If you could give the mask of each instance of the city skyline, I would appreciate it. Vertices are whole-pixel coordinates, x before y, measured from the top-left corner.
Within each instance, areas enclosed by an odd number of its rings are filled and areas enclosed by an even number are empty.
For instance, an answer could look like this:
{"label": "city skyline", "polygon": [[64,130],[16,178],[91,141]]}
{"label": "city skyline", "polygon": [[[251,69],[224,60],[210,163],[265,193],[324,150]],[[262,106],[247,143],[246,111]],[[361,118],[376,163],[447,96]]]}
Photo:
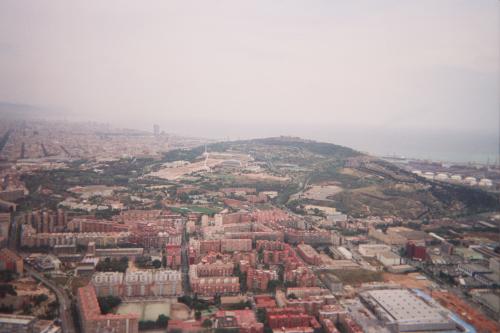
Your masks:
{"label": "city skyline", "polygon": [[[13,0],[0,3],[0,64],[3,75],[0,79],[0,101],[37,106],[38,114],[72,120],[91,120],[111,123],[117,126],[148,129],[156,122],[168,132],[219,139],[292,135],[349,145],[361,150],[382,154],[394,153],[424,156],[423,150],[430,145],[424,138],[432,134],[443,147],[429,157],[452,151],[464,161],[467,155],[480,151],[480,155],[469,160],[494,160],[497,156],[499,95],[498,76],[498,1],[422,1],[403,4],[393,1],[362,2],[357,4],[317,1],[314,5],[301,1],[245,4],[234,2],[205,3],[185,2],[152,2],[145,6],[134,1],[98,3],[79,5],[63,2],[31,2],[29,7]],[[471,146],[460,152],[461,144],[454,143],[465,137]],[[406,139],[399,134],[415,133]],[[349,136],[353,129],[358,139]]]}

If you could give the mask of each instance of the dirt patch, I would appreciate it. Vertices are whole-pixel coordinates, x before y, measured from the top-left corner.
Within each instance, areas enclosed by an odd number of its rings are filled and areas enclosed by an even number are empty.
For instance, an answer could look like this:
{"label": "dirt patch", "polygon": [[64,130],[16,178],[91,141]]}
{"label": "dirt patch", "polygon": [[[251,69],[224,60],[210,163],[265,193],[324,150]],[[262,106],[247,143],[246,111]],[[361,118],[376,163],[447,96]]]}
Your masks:
{"label": "dirt patch", "polygon": [[433,283],[427,279],[423,279],[422,275],[418,273],[401,274],[383,273],[383,280],[386,282],[391,282],[399,284],[407,288],[414,288],[421,289],[429,293],[429,289]]}
{"label": "dirt patch", "polygon": [[360,170],[349,168],[341,168],[339,171],[339,173],[350,176],[353,176],[358,178],[362,178],[368,176],[372,176],[368,174],[360,171]]}
{"label": "dirt patch", "polygon": [[171,318],[177,320],[187,320],[191,318],[191,312],[189,308],[184,304],[180,303],[175,303],[171,305],[170,314]]}
{"label": "dirt patch", "polygon": [[314,185],[309,188],[303,193],[302,197],[307,199],[318,200],[329,201],[330,199],[329,198],[339,193],[343,190],[340,186],[332,185]]}
{"label": "dirt patch", "polygon": [[290,178],[286,177],[276,176],[265,173],[258,173],[252,174],[254,173],[250,173],[248,174],[239,174],[238,176],[243,179],[247,179],[255,181],[265,181],[282,182],[286,182],[290,180]]}
{"label": "dirt patch", "polygon": [[445,307],[450,310],[454,312],[458,315],[464,320],[471,324],[480,332],[500,332],[500,324],[495,322],[473,308],[465,302],[452,293],[435,291],[430,295],[434,298]]}
{"label": "dirt patch", "polygon": [[464,236],[465,239],[469,239],[472,238],[489,240],[495,242],[499,240],[499,236],[498,233],[490,232],[466,232]]}

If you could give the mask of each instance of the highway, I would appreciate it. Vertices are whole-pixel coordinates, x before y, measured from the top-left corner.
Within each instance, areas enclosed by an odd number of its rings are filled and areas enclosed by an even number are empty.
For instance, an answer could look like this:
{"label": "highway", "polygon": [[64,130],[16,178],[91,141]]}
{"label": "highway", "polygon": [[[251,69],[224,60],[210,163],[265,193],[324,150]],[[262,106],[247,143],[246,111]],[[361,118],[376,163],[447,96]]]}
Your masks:
{"label": "highway", "polygon": [[76,332],[71,311],[71,301],[68,296],[66,292],[62,287],[47,279],[41,274],[34,269],[25,264],[24,266],[25,272],[40,281],[55,293],[57,297],[59,304],[59,315],[61,322],[62,329],[63,333],[76,333]]}

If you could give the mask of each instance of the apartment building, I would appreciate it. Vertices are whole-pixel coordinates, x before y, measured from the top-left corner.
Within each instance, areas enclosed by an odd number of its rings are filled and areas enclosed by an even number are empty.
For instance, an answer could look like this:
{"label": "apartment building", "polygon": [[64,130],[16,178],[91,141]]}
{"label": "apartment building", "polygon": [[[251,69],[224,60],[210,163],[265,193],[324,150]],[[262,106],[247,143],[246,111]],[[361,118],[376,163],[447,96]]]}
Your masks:
{"label": "apartment building", "polygon": [[84,233],[89,232],[114,232],[129,231],[129,226],[109,221],[97,220],[81,218],[76,218],[68,222],[67,227],[68,231],[73,232],[80,232]]}
{"label": "apartment building", "polygon": [[21,257],[12,251],[6,248],[4,248],[0,250],[0,270],[9,270],[18,274],[22,274],[24,268],[23,261],[22,257]]}
{"label": "apartment building", "polygon": [[268,325],[273,329],[289,328],[310,327],[313,317],[305,313],[305,309],[301,307],[286,307],[282,308],[271,308],[266,311]]}
{"label": "apartment building", "polygon": [[247,271],[247,288],[250,290],[267,291],[268,287],[269,281],[274,280],[278,280],[278,275],[276,271],[260,269],[255,269],[250,267]]}
{"label": "apartment building", "polygon": [[138,333],[138,328],[139,316],[136,314],[123,315],[111,314],[102,315],[101,313],[96,294],[93,286],[89,285],[78,289],[77,298],[77,302],[80,320],[81,329],[82,333],[110,332],[119,333]]}
{"label": "apartment building", "polygon": [[126,273],[114,272],[99,272],[94,274],[92,278],[91,283],[94,287],[98,296],[105,296],[110,295],[132,297],[154,297],[177,296],[182,294],[182,277],[181,272],[167,269],[162,269],[158,270],[149,270],[127,271]]}
{"label": "apartment building", "polygon": [[294,244],[298,244],[302,243],[312,245],[328,245],[332,244],[332,234],[327,231],[306,231],[300,230],[290,229],[285,232],[285,239],[287,243]]}
{"label": "apartment building", "polygon": [[221,252],[242,252],[251,251],[252,249],[252,240],[250,239],[223,239],[219,242],[221,242]]}
{"label": "apartment building", "polygon": [[38,233],[47,233],[60,232],[64,231],[67,225],[68,221],[68,217],[66,211],[59,209],[56,211],[36,211],[23,213],[17,217],[18,223],[28,224],[32,226]]}
{"label": "apartment building", "polygon": [[189,272],[189,279],[192,291],[201,295],[208,296],[212,296],[216,294],[232,294],[240,292],[240,286],[239,277],[232,276],[234,268],[234,263],[227,263],[217,262],[215,263],[202,263],[195,265],[190,265]]}
{"label": "apartment building", "polygon": [[168,268],[176,269],[180,267],[181,263],[181,246],[179,245],[171,244],[167,244],[165,247],[166,264]]}
{"label": "apartment building", "polygon": [[305,244],[299,244],[297,247],[297,251],[298,253],[302,258],[307,263],[311,265],[320,265],[321,263],[321,259],[319,253],[313,248],[309,245]]}
{"label": "apartment building", "polygon": [[79,233],[38,233],[31,225],[25,224],[22,227],[21,246],[30,247],[39,247],[44,246],[53,247],[56,245],[70,245],[74,244],[86,246],[89,242],[94,242],[98,246],[108,246],[112,245],[115,246],[122,243],[126,243],[129,241],[130,233],[128,232],[101,232]]}

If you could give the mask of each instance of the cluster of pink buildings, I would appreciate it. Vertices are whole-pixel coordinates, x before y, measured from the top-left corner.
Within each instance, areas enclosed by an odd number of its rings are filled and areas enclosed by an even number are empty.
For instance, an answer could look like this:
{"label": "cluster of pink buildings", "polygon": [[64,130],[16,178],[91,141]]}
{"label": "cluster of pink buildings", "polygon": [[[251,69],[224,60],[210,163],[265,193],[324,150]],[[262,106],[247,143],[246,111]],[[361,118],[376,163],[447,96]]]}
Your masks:
{"label": "cluster of pink buildings", "polygon": [[97,296],[94,289],[91,285],[89,285],[78,289],[77,298],[81,329],[83,333],[107,332],[124,333],[138,333],[138,328],[139,316],[135,314],[126,315],[108,314],[105,315],[101,314],[100,308],[97,300]]}
{"label": "cluster of pink buildings", "polygon": [[277,272],[273,270],[257,269],[251,267],[246,270],[247,276],[247,288],[250,290],[263,291],[267,291],[269,282],[273,280],[278,280],[278,276]]}
{"label": "cluster of pink buildings", "polygon": [[304,309],[299,307],[289,307],[277,308],[267,308],[267,319],[269,326],[273,329],[278,329],[283,328],[294,329],[294,331],[310,332],[312,333],[315,329],[319,329],[322,327],[318,322],[315,317],[310,315],[306,314]]}
{"label": "cluster of pink buildings", "polygon": [[271,264],[275,265],[280,264],[284,266],[284,278],[285,282],[290,282],[302,287],[309,287],[316,286],[317,277],[305,264],[298,256],[296,252],[290,245],[283,242],[275,241],[256,241],[256,247],[258,251],[262,251],[263,255],[263,262],[266,264]]}
{"label": "cluster of pink buildings", "polygon": [[182,261],[181,252],[181,247],[180,245],[172,244],[167,244],[165,247],[166,266],[173,269],[178,269],[181,265]]}
{"label": "cluster of pink buildings", "polygon": [[257,321],[257,319],[253,310],[245,309],[247,310],[220,311],[217,312],[215,316],[215,321],[214,328],[234,328],[238,329],[240,333],[263,333],[264,329],[264,324]]}
{"label": "cluster of pink buildings", "polygon": [[213,296],[217,294],[225,295],[226,294],[235,294],[240,292],[240,284],[239,277],[233,276],[234,270],[234,264],[231,262],[224,262],[219,260],[211,263],[207,262],[202,262],[198,264],[190,265],[189,270],[189,281],[192,292],[205,296]]}
{"label": "cluster of pink buildings", "polygon": [[340,306],[336,302],[335,298],[325,289],[317,287],[311,288],[288,288],[286,292],[278,291],[274,300],[273,296],[263,295],[255,296],[255,302],[257,309],[266,309],[266,315],[267,323],[275,333],[280,332],[289,333],[293,332],[308,333],[313,333],[323,328],[326,332],[333,333],[338,333],[336,325],[344,321],[347,315],[346,311]]}
{"label": "cluster of pink buildings", "polygon": [[22,274],[23,273],[24,265],[22,257],[21,257],[12,251],[7,248],[2,248],[0,251],[0,270],[6,270],[14,272],[18,274]]}
{"label": "cluster of pink buildings", "polygon": [[20,216],[18,221],[24,226],[21,238],[21,246],[33,247],[65,245],[86,245],[90,242],[94,242],[100,246],[106,246],[124,243],[133,243],[146,248],[162,248],[168,244],[181,245],[184,224],[182,216],[159,210],[152,211],[138,210],[124,211],[112,221],[95,219],[90,217],[76,218],[68,221],[67,215],[62,209],[55,212],[48,211],[27,213]]}
{"label": "cluster of pink buildings", "polygon": [[51,211],[47,210],[27,212],[21,214],[17,216],[17,223],[31,225],[37,233],[54,233],[67,231],[66,230],[68,222],[68,217],[66,212],[61,209],[56,210],[58,211]]}

